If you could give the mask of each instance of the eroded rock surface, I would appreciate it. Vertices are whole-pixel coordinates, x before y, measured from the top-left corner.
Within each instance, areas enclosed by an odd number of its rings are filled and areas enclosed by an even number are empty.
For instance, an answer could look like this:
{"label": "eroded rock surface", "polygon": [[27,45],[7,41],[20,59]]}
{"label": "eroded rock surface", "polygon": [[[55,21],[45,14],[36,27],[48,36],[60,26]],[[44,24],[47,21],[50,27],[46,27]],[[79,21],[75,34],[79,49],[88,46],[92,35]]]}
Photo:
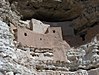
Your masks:
{"label": "eroded rock surface", "polygon": [[0,22],[0,73],[3,73],[0,75],[19,75],[17,74],[22,75],[34,75],[35,73],[34,71],[34,73],[28,69],[28,68],[24,66],[23,62],[26,63],[26,62],[29,63],[27,62],[28,58],[27,52],[21,51],[20,49],[16,49],[16,48],[13,41],[13,36],[9,29],[9,26],[5,23],[1,21]]}
{"label": "eroded rock surface", "polygon": [[[10,28],[7,24],[1,21],[0,22],[0,30],[1,28],[0,35],[0,50],[0,74],[3,75],[47,75],[51,74],[54,75],[61,74],[66,75],[64,74],[75,75],[91,75],[89,74],[97,75],[99,74],[98,69],[99,71],[99,66],[98,68],[99,62],[99,53],[98,55],[99,49],[99,35],[98,35],[89,43],[81,46],[77,48],[62,48],[67,46],[68,47],[67,43],[63,42],[65,43],[60,42],[61,43],[60,45],[55,47],[56,48],[49,49],[51,48],[40,48],[24,46],[17,41],[13,41],[14,35],[10,32],[9,28]],[[62,56],[65,56],[66,61],[62,60],[61,61]],[[62,55],[61,53],[64,49],[64,53]],[[53,59],[56,58],[56,61]],[[53,57],[56,55],[57,57]],[[60,41],[56,41],[58,42]],[[55,53],[56,50],[56,54]]]}
{"label": "eroded rock surface", "polygon": [[32,0],[14,0],[10,1],[11,5],[15,5],[15,6],[22,16],[23,21],[24,20],[34,18],[46,21],[60,21],[71,20],[76,17],[80,15],[82,10],[81,6],[79,4],[75,3],[71,0],[36,0],[38,1]]}
{"label": "eroded rock surface", "polygon": [[9,2],[8,2],[4,0],[0,0],[0,20],[4,21],[5,22],[10,25],[10,23],[14,23],[12,24],[18,25],[18,21],[20,18],[20,16],[18,16],[18,12],[16,10],[12,10],[12,8],[10,6]]}
{"label": "eroded rock surface", "polygon": [[[95,35],[98,34],[99,14],[99,1],[97,0],[46,0],[0,0],[0,75],[60,75],[58,74],[65,75],[99,75],[99,35]],[[79,40],[78,36],[76,39],[71,39],[76,37],[73,37],[68,40],[73,40],[70,42],[76,45],[77,41],[82,42],[84,40],[88,39],[88,40],[92,39],[92,37],[96,36],[92,41],[86,44],[80,46],[76,48],[71,48],[68,44],[67,42],[62,39],[62,35],[60,30],[55,30],[55,26],[54,28],[53,26],[51,30],[48,30],[48,27],[44,30],[44,27],[39,30],[40,29],[37,29],[42,26],[35,27],[37,28],[35,34],[38,37],[33,37],[29,36],[33,33],[29,33],[34,31],[33,28],[31,30],[30,22],[31,21],[26,19],[29,19],[34,18],[39,19],[43,21],[68,21],[72,22],[72,25],[74,29],[76,35],[80,35],[82,41],[79,41]],[[50,41],[49,38],[52,40],[52,37],[51,37],[47,37],[47,42],[45,37],[49,33],[53,34],[54,38],[53,41]],[[39,21],[34,19],[32,23],[36,21],[35,25],[46,25]],[[17,27],[22,29],[18,33],[21,33],[20,37],[14,34],[17,33]],[[28,31],[23,31],[24,27]],[[45,31],[41,34],[40,30]],[[22,40],[20,41],[16,40],[17,38]],[[33,40],[34,38],[38,40],[34,41]],[[47,49],[45,45],[44,44],[48,45]],[[39,36],[37,35],[42,35],[42,38]],[[56,31],[60,31],[58,34]],[[21,21],[23,20],[28,20],[26,21]],[[22,34],[24,38],[21,37]],[[31,42],[34,44],[29,44]],[[87,36],[85,36],[86,34],[87,32]],[[31,39],[27,38],[31,37]],[[49,45],[50,43],[52,46]],[[36,47],[35,45],[36,42]]]}
{"label": "eroded rock surface", "polygon": [[83,0],[85,1],[77,0],[36,0],[38,1],[32,0],[9,0],[12,7],[13,9],[13,6],[16,7],[16,8],[20,13],[22,16],[21,18],[24,20],[25,20],[29,19],[34,18],[44,21],[51,21],[49,22],[54,21],[54,22],[57,21],[66,21],[71,20],[73,21],[73,25],[75,30],[75,34],[85,30],[93,26],[98,25],[99,17],[99,1],[97,0]]}

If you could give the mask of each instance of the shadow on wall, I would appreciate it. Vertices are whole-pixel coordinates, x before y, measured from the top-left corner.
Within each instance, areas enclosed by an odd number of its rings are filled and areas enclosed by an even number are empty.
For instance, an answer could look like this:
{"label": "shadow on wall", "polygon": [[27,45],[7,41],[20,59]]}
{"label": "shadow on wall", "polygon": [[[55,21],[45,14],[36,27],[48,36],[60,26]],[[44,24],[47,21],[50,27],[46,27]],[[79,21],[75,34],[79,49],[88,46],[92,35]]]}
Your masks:
{"label": "shadow on wall", "polygon": [[77,47],[81,45],[85,44],[91,41],[92,38],[98,34],[99,34],[99,30],[97,29],[99,29],[99,25],[93,27],[77,35],[74,34],[74,30],[72,26],[71,22],[67,21],[68,22],[45,22],[43,23],[50,24],[50,26],[58,27],[58,26],[62,28],[63,38],[71,47]]}

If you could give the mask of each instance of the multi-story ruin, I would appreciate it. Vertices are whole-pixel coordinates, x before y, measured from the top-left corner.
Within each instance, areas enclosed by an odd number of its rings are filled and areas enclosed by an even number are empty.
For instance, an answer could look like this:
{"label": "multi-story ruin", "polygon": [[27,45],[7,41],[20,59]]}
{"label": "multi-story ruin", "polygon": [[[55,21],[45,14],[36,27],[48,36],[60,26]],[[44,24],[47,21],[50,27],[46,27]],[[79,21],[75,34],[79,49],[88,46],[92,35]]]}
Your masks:
{"label": "multi-story ruin", "polygon": [[[48,52],[47,54],[45,50],[45,56],[48,54],[50,58],[51,55],[52,59],[50,60],[57,61],[65,61],[65,62],[67,61],[66,56],[66,50],[64,49],[69,49],[70,47],[62,38],[62,32],[61,27],[50,27],[50,25],[46,25],[41,22],[36,20],[32,19],[30,23],[29,22],[30,26],[30,27],[33,27],[33,29],[29,29],[24,27],[23,28],[19,27],[14,27],[12,26],[11,30],[14,31],[14,40],[18,42],[19,42],[19,43],[22,47],[26,47],[33,48],[49,50],[49,52],[47,51]],[[36,22],[40,22],[39,24],[36,24],[36,27],[34,23]],[[39,33],[38,30],[35,29],[39,29]],[[46,58],[45,60],[47,60]],[[39,28],[36,28],[37,27]],[[50,52],[52,53],[49,53]],[[39,58],[39,55],[38,56]],[[61,55],[63,56],[60,56]]]}
{"label": "multi-story ruin", "polygon": [[[97,66],[95,65],[98,65],[99,59],[98,61],[99,55],[96,53],[99,52],[98,47],[99,42],[98,41],[98,35],[89,43],[78,48],[70,48],[69,44],[64,41],[62,37],[62,32],[61,27],[50,27],[50,25],[46,24],[44,24],[38,20],[32,19],[26,26],[22,27],[16,27],[12,25],[11,26],[11,31],[14,35],[14,36],[13,40],[17,42],[16,45],[16,47],[23,50],[28,52],[30,58],[34,60],[34,62],[38,62],[34,65],[34,69],[35,67],[37,71],[37,75],[44,75],[42,74],[49,75],[49,74],[56,75],[61,74],[66,75],[70,74],[75,75],[91,75],[91,73],[93,70],[91,71],[90,69]],[[94,71],[96,71],[98,72],[98,69]],[[23,20],[22,23],[25,23]],[[96,73],[96,75],[98,75],[98,73]],[[28,29],[27,27],[28,25]],[[88,70],[90,71],[87,71]]]}
{"label": "multi-story ruin", "polygon": [[0,0],[0,75],[99,75],[99,24],[99,1],[97,0]]}

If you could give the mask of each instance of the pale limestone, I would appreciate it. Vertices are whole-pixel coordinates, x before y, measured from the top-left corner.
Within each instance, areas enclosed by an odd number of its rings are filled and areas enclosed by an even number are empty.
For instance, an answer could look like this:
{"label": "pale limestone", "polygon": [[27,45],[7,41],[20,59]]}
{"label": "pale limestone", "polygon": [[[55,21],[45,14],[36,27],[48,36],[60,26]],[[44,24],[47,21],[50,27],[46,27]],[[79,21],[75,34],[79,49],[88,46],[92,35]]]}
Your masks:
{"label": "pale limestone", "polygon": [[14,75],[14,73],[12,72],[7,72],[6,75]]}
{"label": "pale limestone", "polygon": [[42,23],[41,21],[34,19],[32,19],[31,22],[33,29],[32,27],[33,31],[34,32],[44,34],[45,34],[45,33],[50,26],[50,25]]}

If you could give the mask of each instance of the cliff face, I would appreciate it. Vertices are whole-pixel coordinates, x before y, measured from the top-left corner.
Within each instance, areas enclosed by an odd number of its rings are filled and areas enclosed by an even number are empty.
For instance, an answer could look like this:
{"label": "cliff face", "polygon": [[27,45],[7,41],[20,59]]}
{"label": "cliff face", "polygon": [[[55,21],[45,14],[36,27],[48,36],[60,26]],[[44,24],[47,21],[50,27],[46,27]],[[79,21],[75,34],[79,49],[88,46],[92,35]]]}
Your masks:
{"label": "cliff face", "polygon": [[[18,41],[14,41],[13,39],[13,35],[14,36],[9,28],[9,26],[5,23],[1,21],[0,22],[0,56],[0,75],[61,75],[59,74],[64,75],[99,75],[99,35],[93,39],[90,43],[83,45],[77,48],[65,48],[63,47],[68,47],[68,44],[66,42],[62,43],[62,42],[55,40],[57,41],[55,44],[55,46],[58,41],[59,44],[60,42],[60,44],[51,49],[49,48],[43,48],[31,47],[21,45]],[[63,56],[66,60],[67,61],[61,60]],[[23,37],[26,37],[30,34],[28,34]],[[57,61],[54,60],[57,59]],[[42,40],[37,40],[40,41]]]}
{"label": "cliff face", "polygon": [[[99,34],[99,0],[0,0],[0,75],[99,75],[99,35],[95,34]],[[60,27],[62,27],[63,33],[63,37],[66,41],[65,42],[62,38],[61,29]],[[72,44],[73,48],[71,48],[67,42],[71,42],[69,43]],[[75,49],[74,45],[81,45]],[[46,21],[44,22],[48,24],[45,24],[41,22],[42,21]],[[86,43],[86,42],[88,43],[83,45],[80,44]],[[40,21],[39,21],[34,19],[39,19]],[[93,39],[92,39],[94,36],[97,36]]]}

